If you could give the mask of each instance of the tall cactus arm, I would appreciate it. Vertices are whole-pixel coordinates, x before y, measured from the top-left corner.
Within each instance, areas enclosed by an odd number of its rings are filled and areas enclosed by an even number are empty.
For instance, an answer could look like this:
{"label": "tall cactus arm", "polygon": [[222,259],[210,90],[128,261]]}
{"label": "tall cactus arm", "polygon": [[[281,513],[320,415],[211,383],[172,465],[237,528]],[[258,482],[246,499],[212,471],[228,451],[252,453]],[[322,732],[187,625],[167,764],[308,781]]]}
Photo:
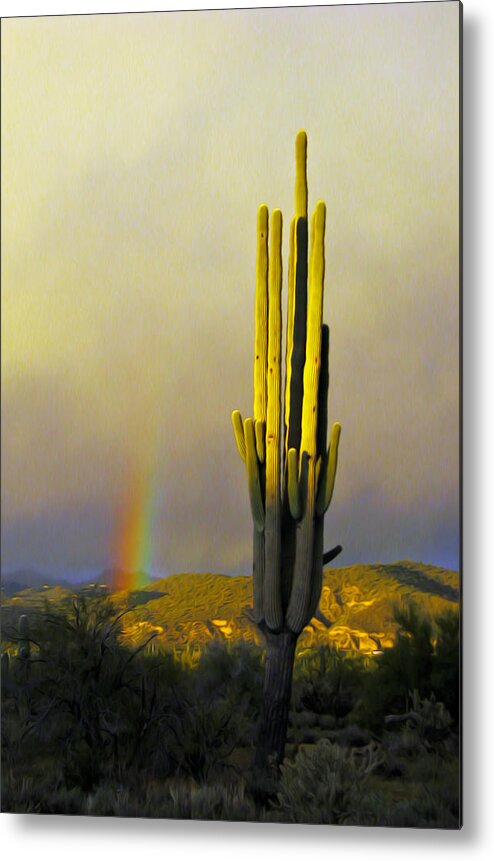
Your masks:
{"label": "tall cactus arm", "polygon": [[[299,456],[300,450],[303,392],[303,374],[305,359],[307,312],[307,268],[308,258],[307,201],[308,197],[307,180],[307,136],[302,130],[297,136],[295,144],[295,156],[296,168],[294,201],[295,213],[291,221],[290,236],[287,318],[285,407],[284,411],[285,425],[285,449],[283,515],[282,599],[285,612],[288,605],[292,588],[296,551],[296,524],[302,515],[305,497],[307,466],[305,455]],[[298,466],[298,477],[294,468],[296,459]],[[291,449],[296,453],[288,454]]]}
{"label": "tall cactus arm", "polygon": [[[324,466],[324,459],[326,455],[327,419],[329,376],[329,327],[323,324],[321,334],[321,361],[318,385],[318,400],[317,413],[318,417],[316,435],[317,464],[315,492],[319,486],[321,470]],[[317,513],[317,499],[314,519],[314,536],[311,578],[311,594],[307,621],[313,616],[317,609],[319,603],[322,585],[323,550],[324,534],[324,517]]]}
{"label": "tall cactus arm", "polygon": [[272,215],[270,256],[269,254],[268,348],[266,447],[265,531],[265,571],[264,604],[266,624],[273,630],[281,629],[283,621],[283,611],[281,597],[281,497],[280,453],[281,407],[281,358],[282,336],[281,298],[282,280],[282,216],[280,210],[275,210]]}
{"label": "tall cactus arm", "polygon": [[258,532],[262,532],[265,527],[265,513],[262,498],[258,460],[256,450],[254,424],[252,418],[247,418],[244,423],[244,429],[246,453],[246,463],[248,482],[249,495],[252,515],[255,527]]}
{"label": "tall cactus arm", "polygon": [[310,573],[313,567],[315,502],[316,492],[317,416],[319,374],[321,362],[321,336],[324,276],[324,253],[325,205],[321,201],[317,204],[312,221],[313,227],[311,241],[309,298],[308,303],[306,359],[304,367],[301,450],[309,455],[307,485],[307,499],[304,515],[297,528],[297,547],[292,590],[286,618],[289,629],[298,634],[307,623],[312,591],[312,577]]}
{"label": "tall cactus arm", "polygon": [[267,389],[268,347],[268,208],[264,204],[259,207],[257,223],[256,293],[255,300],[254,387],[254,421],[266,421],[267,415]]}
{"label": "tall cactus arm", "polygon": [[287,318],[286,342],[285,385],[285,404],[284,411],[285,433],[285,465],[287,461],[289,446],[288,435],[288,431],[290,423],[290,393],[292,366],[293,340],[294,326],[295,302],[295,253],[296,215],[291,220],[290,226],[289,247],[288,277]]}
{"label": "tall cactus arm", "polygon": [[[307,462],[304,454],[300,455],[303,395],[303,376],[306,351],[307,313],[307,248],[308,244],[307,219],[300,215],[296,220],[294,231],[294,246],[292,314],[293,324],[290,336],[288,356],[288,374],[286,390],[285,413],[285,466],[284,475],[285,483],[283,503],[283,551],[282,574],[283,604],[286,610],[292,589],[296,550],[296,524],[302,516],[306,495]],[[298,454],[299,482],[299,504],[290,512],[290,501],[288,497],[288,451],[293,448]]]}
{"label": "tall cactus arm", "polygon": [[285,411],[288,421],[286,432],[287,436],[287,448],[300,448],[302,419],[303,393],[303,377],[306,354],[307,308],[307,251],[308,245],[307,218],[300,217],[296,220],[294,253],[295,257],[294,268],[293,326],[291,338],[289,386],[287,390],[288,402]]}
{"label": "tall cactus arm", "polygon": [[[286,458],[289,448],[298,448],[300,443],[299,439],[301,418],[303,365],[305,360],[305,331],[307,304],[307,202],[308,198],[307,175],[307,135],[302,129],[296,137],[295,150],[296,175],[295,180],[295,213],[290,225],[290,238],[288,284],[286,358],[285,413]],[[291,418],[291,406],[292,394],[294,403],[293,422]],[[294,382],[292,392],[292,373]],[[292,425],[291,435],[288,431]],[[296,351],[293,356],[294,346]]]}
{"label": "tall cactus arm", "polygon": [[328,409],[329,371],[329,327],[324,323],[321,333],[321,362],[318,387],[318,403],[317,412],[318,418],[316,440],[316,449],[318,457],[324,458],[326,454],[327,439]]}
{"label": "tall cactus arm", "polygon": [[312,595],[309,610],[309,617],[312,618],[318,607],[322,585],[322,566],[332,560],[341,551],[341,547],[334,548],[335,552],[323,553],[324,522],[324,515],[330,503],[334,487],[336,470],[338,443],[341,429],[339,424],[335,423],[332,429],[329,450],[323,462],[323,469],[321,470],[320,483],[316,501],[316,508],[314,532],[314,544],[312,578]]}
{"label": "tall cactus arm", "polygon": [[307,218],[308,202],[307,167],[307,136],[305,130],[300,130],[297,135],[295,143],[296,176],[295,185],[295,215]]}
{"label": "tall cactus arm", "polygon": [[[259,207],[257,222],[256,282],[255,305],[254,368],[254,400],[253,409],[257,456],[259,460],[259,475],[262,495],[265,489],[265,427],[267,416],[267,364],[268,342],[268,282],[269,264],[268,253],[269,215],[267,206],[263,204]],[[254,616],[260,625],[264,620],[265,549],[265,538],[264,531],[259,531],[255,526],[253,533],[253,602]]]}

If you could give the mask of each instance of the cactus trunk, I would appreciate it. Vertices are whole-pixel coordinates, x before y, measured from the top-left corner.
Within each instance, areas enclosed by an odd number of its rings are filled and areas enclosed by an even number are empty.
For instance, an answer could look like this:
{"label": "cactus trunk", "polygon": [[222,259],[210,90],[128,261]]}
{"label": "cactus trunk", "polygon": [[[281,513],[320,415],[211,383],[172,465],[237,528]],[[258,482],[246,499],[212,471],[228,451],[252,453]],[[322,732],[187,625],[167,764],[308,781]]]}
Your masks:
{"label": "cactus trunk", "polygon": [[267,630],[265,634],[266,644],[266,655],[263,706],[258,731],[258,739],[255,758],[255,766],[260,769],[271,764],[276,768],[283,759],[289,715],[293,669],[297,636],[289,631],[274,633]]}
{"label": "cactus trunk", "polygon": [[244,421],[237,410],[232,415],[235,438],[240,455],[246,464],[250,502],[254,525],[253,566],[254,618],[266,640],[266,669],[263,710],[258,735],[257,765],[272,758],[278,765],[282,761],[288,721],[292,673],[297,638],[317,610],[322,583],[324,516],[333,495],[340,429],[337,423],[331,429],[330,449],[326,449],[329,331],[322,323],[325,267],[324,247],[326,212],[325,203],[318,202],[311,221],[310,252],[307,213],[307,136],[302,130],[295,141],[295,212],[290,225],[285,371],[284,394],[281,389],[282,307],[282,215],[274,209],[271,222],[271,243],[268,249],[268,208],[263,204],[258,211],[254,351],[254,417]]}

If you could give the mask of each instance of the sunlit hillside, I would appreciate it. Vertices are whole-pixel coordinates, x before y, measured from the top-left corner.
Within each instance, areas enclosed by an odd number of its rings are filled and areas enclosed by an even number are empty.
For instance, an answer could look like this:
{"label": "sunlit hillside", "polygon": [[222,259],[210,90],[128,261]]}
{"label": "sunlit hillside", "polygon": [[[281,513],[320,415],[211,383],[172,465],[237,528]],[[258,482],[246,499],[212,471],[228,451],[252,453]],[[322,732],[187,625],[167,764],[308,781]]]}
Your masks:
{"label": "sunlit hillside", "polygon": [[[324,644],[332,644],[341,649],[358,651],[370,655],[393,645],[396,636],[395,607],[411,599],[430,615],[435,616],[459,604],[459,576],[457,572],[433,566],[403,561],[390,564],[358,565],[342,568],[330,568],[325,571],[319,609],[300,637],[298,646],[299,652]],[[138,591],[113,593],[112,598],[119,609],[132,608],[125,617],[125,638],[137,645],[151,638],[150,649],[165,648],[187,653],[191,657],[200,652],[202,646],[215,640],[261,642],[259,633],[251,618],[252,594],[252,581],[250,577],[230,577],[222,575],[182,573],[158,580]],[[9,616],[22,612],[41,611],[70,598],[69,588],[57,586],[40,590],[28,589],[3,598],[4,613]]]}

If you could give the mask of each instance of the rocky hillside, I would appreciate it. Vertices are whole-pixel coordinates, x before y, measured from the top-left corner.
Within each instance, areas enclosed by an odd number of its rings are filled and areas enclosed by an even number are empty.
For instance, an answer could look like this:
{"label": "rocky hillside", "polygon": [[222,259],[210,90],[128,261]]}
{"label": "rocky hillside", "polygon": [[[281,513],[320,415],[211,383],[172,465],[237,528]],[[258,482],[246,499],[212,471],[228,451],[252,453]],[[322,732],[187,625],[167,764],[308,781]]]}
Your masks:
{"label": "rocky hillside", "polygon": [[[390,564],[358,565],[342,568],[328,568],[324,573],[322,593],[318,611],[299,639],[299,651],[329,643],[346,650],[357,650],[368,656],[392,645],[396,636],[396,624],[393,617],[395,606],[413,599],[430,617],[458,607],[459,595],[459,575],[454,571],[413,562],[402,561]],[[155,582],[139,591],[114,593],[111,597],[118,607],[133,606],[133,610],[125,616],[125,637],[130,643],[141,644],[154,633],[153,648],[169,648],[194,656],[205,644],[218,640],[262,642],[251,617],[252,595],[252,581],[250,577],[229,577],[224,575],[182,573]],[[40,591],[29,589],[2,598],[4,617],[12,620],[19,612],[39,612],[50,606],[59,605],[70,598],[70,587],[47,587]]]}

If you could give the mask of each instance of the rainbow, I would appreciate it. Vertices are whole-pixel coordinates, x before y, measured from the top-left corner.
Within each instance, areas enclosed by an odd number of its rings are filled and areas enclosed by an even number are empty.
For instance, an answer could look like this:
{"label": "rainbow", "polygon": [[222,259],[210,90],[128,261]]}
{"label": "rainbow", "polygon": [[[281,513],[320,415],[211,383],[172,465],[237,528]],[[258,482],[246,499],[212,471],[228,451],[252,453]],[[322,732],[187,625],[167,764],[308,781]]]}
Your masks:
{"label": "rainbow", "polygon": [[118,519],[114,555],[115,563],[113,569],[114,573],[112,587],[116,590],[136,590],[149,584],[152,558],[152,538],[154,514],[154,481],[146,470],[141,470],[130,481]]}

